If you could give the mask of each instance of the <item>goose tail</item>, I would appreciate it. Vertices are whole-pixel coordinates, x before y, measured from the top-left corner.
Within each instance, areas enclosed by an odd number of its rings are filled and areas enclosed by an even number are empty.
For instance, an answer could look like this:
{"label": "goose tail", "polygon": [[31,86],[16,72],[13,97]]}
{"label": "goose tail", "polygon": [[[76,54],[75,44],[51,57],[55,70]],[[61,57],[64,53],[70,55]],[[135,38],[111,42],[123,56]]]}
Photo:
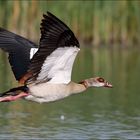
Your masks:
{"label": "goose tail", "polygon": [[28,96],[28,87],[24,86],[20,86],[20,87],[13,88],[7,91],[0,94],[0,102],[7,102],[14,101],[21,98]]}

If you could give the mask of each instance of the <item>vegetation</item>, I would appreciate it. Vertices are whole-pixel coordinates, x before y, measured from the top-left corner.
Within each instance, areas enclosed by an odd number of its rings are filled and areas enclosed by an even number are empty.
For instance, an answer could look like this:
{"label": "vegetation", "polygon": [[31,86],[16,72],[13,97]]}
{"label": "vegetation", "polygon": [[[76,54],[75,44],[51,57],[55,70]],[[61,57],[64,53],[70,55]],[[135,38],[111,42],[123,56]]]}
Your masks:
{"label": "vegetation", "polygon": [[25,36],[37,41],[40,34],[39,27],[43,12],[49,11],[57,16],[70,26],[78,38],[82,41],[87,43],[91,43],[99,46],[101,44],[106,44],[106,45],[114,43],[121,43],[124,45],[135,45],[140,43],[140,0],[120,0],[116,1],[112,0],[101,0],[87,1],[83,0],[75,1],[58,1],[50,0],[52,1],[38,0],[27,0],[29,1],[23,0],[22,1],[16,0],[13,1],[9,0],[0,0],[0,26],[12,31],[19,33]]}

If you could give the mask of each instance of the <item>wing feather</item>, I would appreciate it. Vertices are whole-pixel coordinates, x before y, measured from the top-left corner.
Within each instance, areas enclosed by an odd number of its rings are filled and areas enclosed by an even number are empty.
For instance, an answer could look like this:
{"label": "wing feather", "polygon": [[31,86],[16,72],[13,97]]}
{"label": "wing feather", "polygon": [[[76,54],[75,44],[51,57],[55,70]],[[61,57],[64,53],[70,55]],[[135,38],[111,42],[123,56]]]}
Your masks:
{"label": "wing feather", "polygon": [[77,54],[80,49],[76,47],[67,47],[63,48],[59,48],[54,51],[50,56],[48,56],[43,65],[37,79],[37,82],[42,80],[43,78],[44,80],[51,79],[47,82],[50,83],[54,83],[56,84],[61,83],[66,84],[70,82],[71,80],[71,76],[72,68],[75,58]]}
{"label": "wing feather", "polygon": [[37,46],[37,45],[27,39],[16,34],[4,29],[0,27],[0,48],[7,52],[8,52],[9,56],[9,61],[12,69],[15,76],[16,80],[20,80],[24,74],[26,74],[30,64],[30,52],[31,48],[36,48]]}
{"label": "wing feather", "polygon": [[[47,15],[43,15],[43,17],[41,25],[41,36],[39,45],[39,49],[36,54],[32,58],[30,67],[28,72],[33,74],[32,75],[26,82],[27,84],[44,82],[49,81],[47,82],[63,83],[67,83],[70,81],[71,77],[71,72],[74,60],[79,49],[79,43],[75,36],[68,26],[64,24],[64,23],[51,13],[47,12]],[[67,64],[68,62],[69,66],[65,64]]]}

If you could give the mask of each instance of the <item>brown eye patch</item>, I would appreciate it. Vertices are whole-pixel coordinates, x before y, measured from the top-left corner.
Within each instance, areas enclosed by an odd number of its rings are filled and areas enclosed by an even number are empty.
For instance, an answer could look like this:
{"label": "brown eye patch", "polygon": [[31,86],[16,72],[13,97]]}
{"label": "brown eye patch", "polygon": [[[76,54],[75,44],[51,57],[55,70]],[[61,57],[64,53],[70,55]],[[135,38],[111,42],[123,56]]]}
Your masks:
{"label": "brown eye patch", "polygon": [[99,83],[100,82],[104,82],[104,79],[102,78],[98,78]]}

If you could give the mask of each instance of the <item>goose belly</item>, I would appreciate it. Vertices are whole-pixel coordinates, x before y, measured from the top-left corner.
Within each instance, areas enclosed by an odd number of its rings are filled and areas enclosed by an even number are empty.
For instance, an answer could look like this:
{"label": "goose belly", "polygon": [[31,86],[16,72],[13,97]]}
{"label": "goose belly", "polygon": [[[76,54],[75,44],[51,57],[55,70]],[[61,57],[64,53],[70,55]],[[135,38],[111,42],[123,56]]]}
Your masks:
{"label": "goose belly", "polygon": [[25,98],[25,99],[35,101],[40,103],[45,102],[49,102],[54,101],[65,98],[66,97],[70,95],[70,93],[71,95],[70,90],[67,85],[63,84],[62,85],[60,84],[37,84],[39,85],[31,86],[29,88],[29,93],[30,95],[26,97]]}

